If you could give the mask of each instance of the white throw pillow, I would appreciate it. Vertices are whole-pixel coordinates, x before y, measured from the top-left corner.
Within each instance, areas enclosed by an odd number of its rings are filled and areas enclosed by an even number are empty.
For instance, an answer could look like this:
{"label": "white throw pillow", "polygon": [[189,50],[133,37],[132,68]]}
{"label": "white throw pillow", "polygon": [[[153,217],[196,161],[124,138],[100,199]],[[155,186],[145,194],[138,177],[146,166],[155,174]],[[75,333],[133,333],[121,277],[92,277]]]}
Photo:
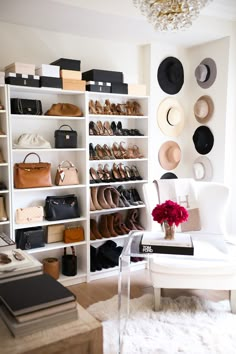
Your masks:
{"label": "white throw pillow", "polygon": [[196,182],[195,188],[196,188],[199,210],[200,208],[201,228],[201,232],[207,232],[213,234],[225,234],[226,230],[225,216],[227,203],[229,195],[229,189],[224,185],[216,183],[210,182]]}

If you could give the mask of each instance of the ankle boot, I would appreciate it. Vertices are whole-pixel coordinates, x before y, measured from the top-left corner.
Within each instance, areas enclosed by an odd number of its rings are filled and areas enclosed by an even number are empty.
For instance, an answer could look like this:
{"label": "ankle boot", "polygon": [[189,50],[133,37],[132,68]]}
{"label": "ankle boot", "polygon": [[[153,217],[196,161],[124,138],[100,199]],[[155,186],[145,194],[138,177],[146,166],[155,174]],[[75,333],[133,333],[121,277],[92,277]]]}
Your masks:
{"label": "ankle boot", "polygon": [[98,229],[97,223],[96,220],[92,219],[90,219],[90,232],[94,235],[95,239],[102,239],[102,236]]}
{"label": "ankle boot", "polygon": [[102,266],[100,262],[99,261],[97,253],[97,249],[95,247],[91,246],[90,247],[90,271],[93,272],[97,271],[102,270]]}
{"label": "ankle boot", "polygon": [[140,225],[139,220],[139,213],[138,209],[133,209],[128,211],[126,219],[126,226],[132,230],[144,230],[144,228]]}
{"label": "ankle boot", "polygon": [[0,163],[5,163],[5,161],[3,157],[3,155],[0,149]]}
{"label": "ankle boot", "polygon": [[113,201],[112,196],[111,190],[108,186],[108,188],[106,188],[104,192],[105,198],[107,202],[110,206],[112,208],[116,208],[116,206]]}
{"label": "ankle boot", "polygon": [[0,199],[0,222],[5,221],[7,221],[7,216],[5,208],[5,201],[4,197],[1,196]]}
{"label": "ankle boot", "polygon": [[96,240],[96,238],[90,228],[90,240]]}
{"label": "ankle boot", "polygon": [[95,211],[96,209],[93,203],[91,191],[91,188],[90,191],[90,211]]}
{"label": "ankle boot", "polygon": [[99,220],[99,230],[102,236],[106,238],[110,238],[112,236],[108,228],[107,221],[107,215],[101,215],[100,219]]}
{"label": "ankle boot", "polygon": [[105,200],[105,195],[104,193],[107,187],[106,186],[104,187],[99,187],[98,192],[98,201],[102,208],[105,209],[110,209],[111,207],[108,203],[106,199]]}
{"label": "ankle boot", "polygon": [[112,214],[108,214],[107,217],[107,225],[110,233],[112,237],[114,237],[118,236],[118,234],[114,229],[114,215]]}
{"label": "ankle boot", "polygon": [[115,231],[119,234],[117,235],[123,235],[127,234],[126,230],[122,227],[122,215],[119,213],[115,213],[114,216],[113,223]]}
{"label": "ankle boot", "polygon": [[99,204],[98,199],[98,187],[94,187],[90,188],[91,190],[91,196],[93,204],[95,208],[95,210],[102,210],[102,206]]}

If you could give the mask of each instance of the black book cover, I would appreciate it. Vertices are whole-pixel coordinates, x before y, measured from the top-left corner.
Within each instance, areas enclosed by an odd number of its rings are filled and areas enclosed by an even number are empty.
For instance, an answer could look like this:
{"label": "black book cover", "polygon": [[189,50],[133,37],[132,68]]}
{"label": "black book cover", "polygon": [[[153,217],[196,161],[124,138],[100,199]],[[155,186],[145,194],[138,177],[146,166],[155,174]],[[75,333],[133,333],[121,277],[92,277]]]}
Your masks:
{"label": "black book cover", "polygon": [[35,276],[14,280],[10,282],[6,283],[0,285],[0,298],[4,304],[8,309],[14,316],[24,314],[35,311],[41,309],[47,308],[55,305],[65,303],[71,301],[75,301],[76,298],[74,294],[56,280],[47,274],[43,274]]}

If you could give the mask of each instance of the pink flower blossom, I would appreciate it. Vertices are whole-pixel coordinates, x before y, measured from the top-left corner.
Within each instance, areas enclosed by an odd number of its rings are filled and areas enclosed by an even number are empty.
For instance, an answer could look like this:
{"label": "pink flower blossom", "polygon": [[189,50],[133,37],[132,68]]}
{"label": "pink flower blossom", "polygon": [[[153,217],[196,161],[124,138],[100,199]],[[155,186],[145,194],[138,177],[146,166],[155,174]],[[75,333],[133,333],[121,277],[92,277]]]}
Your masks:
{"label": "pink flower blossom", "polygon": [[170,200],[168,200],[161,204],[157,204],[155,208],[154,208],[152,212],[153,220],[156,221],[161,224],[165,221],[171,226],[174,224],[177,226],[181,223],[187,221],[188,217],[188,213],[186,209],[178,204]]}

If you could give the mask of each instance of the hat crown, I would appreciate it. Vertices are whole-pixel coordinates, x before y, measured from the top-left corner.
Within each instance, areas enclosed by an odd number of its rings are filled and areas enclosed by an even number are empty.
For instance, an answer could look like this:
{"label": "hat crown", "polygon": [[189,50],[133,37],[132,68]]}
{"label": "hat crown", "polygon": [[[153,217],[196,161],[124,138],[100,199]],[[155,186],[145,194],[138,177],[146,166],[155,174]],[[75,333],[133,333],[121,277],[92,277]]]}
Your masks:
{"label": "hat crown", "polygon": [[171,107],[167,113],[167,119],[168,123],[172,126],[174,126],[178,125],[181,121],[181,115],[182,117],[180,110],[176,107]]}
{"label": "hat crown", "polygon": [[200,66],[199,64],[195,71],[195,76],[197,80],[201,82],[205,82],[207,80],[208,72],[208,67],[205,65],[204,64],[200,64]]}
{"label": "hat crown", "polygon": [[200,118],[204,119],[203,118],[207,117],[207,116],[209,112],[209,107],[207,102],[203,99],[199,99],[195,104],[194,107],[194,111],[195,115],[199,118]]}
{"label": "hat crown", "polygon": [[195,164],[194,162],[193,168],[194,172],[194,176],[196,180],[200,180],[204,178],[205,176],[205,172],[204,165],[202,163],[198,162],[197,162]]}
{"label": "hat crown", "polygon": [[180,161],[181,157],[181,153],[179,148],[175,146],[170,146],[167,150],[166,152],[167,158],[170,162],[174,162],[176,163]]}

